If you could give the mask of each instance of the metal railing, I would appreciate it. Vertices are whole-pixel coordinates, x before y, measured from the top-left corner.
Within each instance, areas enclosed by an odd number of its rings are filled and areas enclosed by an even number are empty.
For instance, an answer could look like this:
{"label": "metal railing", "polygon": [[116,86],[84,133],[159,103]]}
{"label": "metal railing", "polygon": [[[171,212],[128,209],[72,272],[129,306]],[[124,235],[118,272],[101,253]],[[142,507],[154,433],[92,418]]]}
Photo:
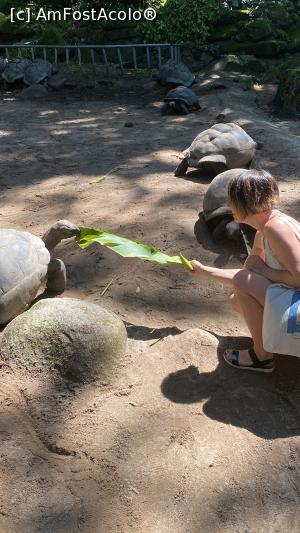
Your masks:
{"label": "metal railing", "polygon": [[[79,45],[51,45],[25,44],[0,44],[0,53],[4,49],[6,58],[10,59],[12,51],[16,49],[18,57],[28,56],[28,52],[32,60],[39,58],[50,60],[56,64],[59,62],[68,64],[72,61],[80,65],[84,62],[95,64],[104,64],[108,73],[109,71],[109,65],[117,63],[120,67],[123,74],[125,65],[132,65],[133,69],[144,68],[146,64],[148,68],[160,68],[163,62],[167,59],[173,59],[178,63],[180,60],[180,46],[167,43],[151,44],[134,44],[100,45],[85,44]],[[122,53],[131,49],[131,59],[126,53],[126,59]],[[111,61],[111,57],[117,61]],[[110,51],[110,57],[107,56]]]}

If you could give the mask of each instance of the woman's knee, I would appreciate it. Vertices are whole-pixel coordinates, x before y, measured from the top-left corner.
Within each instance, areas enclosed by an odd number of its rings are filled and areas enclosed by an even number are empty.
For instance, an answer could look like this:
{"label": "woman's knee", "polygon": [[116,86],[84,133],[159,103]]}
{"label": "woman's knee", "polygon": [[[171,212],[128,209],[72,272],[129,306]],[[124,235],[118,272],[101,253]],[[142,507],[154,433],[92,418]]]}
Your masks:
{"label": "woman's knee", "polygon": [[233,278],[233,285],[235,292],[247,292],[247,287],[248,287],[251,276],[251,272],[250,271],[246,269],[241,269],[243,270],[238,271]]}

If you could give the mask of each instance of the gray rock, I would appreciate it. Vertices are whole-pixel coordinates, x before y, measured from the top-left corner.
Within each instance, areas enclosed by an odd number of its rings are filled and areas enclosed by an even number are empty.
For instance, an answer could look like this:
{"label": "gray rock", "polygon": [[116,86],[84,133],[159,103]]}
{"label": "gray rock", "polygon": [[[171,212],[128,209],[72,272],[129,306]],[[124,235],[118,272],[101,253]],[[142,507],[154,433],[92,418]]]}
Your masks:
{"label": "gray rock", "polygon": [[22,90],[19,96],[22,99],[30,99],[43,98],[49,95],[47,88],[42,85],[38,84],[34,84]]}
{"label": "gray rock", "polygon": [[193,90],[197,95],[201,95],[213,90],[218,89],[227,88],[229,85],[226,79],[218,74],[213,73],[204,79],[198,82],[193,86]]}
{"label": "gray rock", "polygon": [[71,298],[62,298],[58,299],[44,299],[33,305],[31,309],[16,318],[5,328],[0,347],[2,360],[21,365],[29,369],[35,368],[56,368],[62,376],[80,382],[89,382],[98,377],[102,378],[108,376],[115,362],[125,354],[127,337],[127,333],[124,324],[114,313],[94,304]]}
{"label": "gray rock", "polygon": [[51,76],[48,81],[48,87],[52,88],[50,89],[58,90],[64,87],[66,81],[66,77],[63,76],[59,74],[54,74],[56,75]]}

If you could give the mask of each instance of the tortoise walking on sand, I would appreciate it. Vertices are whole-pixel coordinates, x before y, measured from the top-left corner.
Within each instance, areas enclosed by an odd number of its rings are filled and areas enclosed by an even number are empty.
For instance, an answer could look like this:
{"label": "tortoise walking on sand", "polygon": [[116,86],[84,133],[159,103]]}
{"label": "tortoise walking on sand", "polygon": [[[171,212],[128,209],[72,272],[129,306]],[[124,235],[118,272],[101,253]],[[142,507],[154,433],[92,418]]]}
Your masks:
{"label": "tortoise walking on sand", "polygon": [[162,113],[166,113],[171,112],[177,114],[181,114],[185,115],[189,113],[193,108],[197,110],[201,109],[198,96],[194,92],[194,91],[184,86],[179,86],[169,91],[164,99],[164,104],[162,108]]}
{"label": "tortoise walking on sand", "polygon": [[175,176],[183,176],[186,174],[188,167],[193,167],[210,173],[215,176],[220,173],[228,169],[245,167],[249,165],[254,156],[257,144],[241,127],[234,123],[229,123],[225,124],[219,123],[197,135],[190,146],[183,153],[183,158],[181,162],[175,170]]}
{"label": "tortoise walking on sand", "polygon": [[19,231],[12,229],[0,229],[0,323],[4,324],[22,312],[31,304],[44,281],[49,291],[62,292],[66,285],[66,269],[64,263],[59,259],[51,257],[51,253],[54,248],[61,240],[74,236],[79,233],[79,228],[74,224],[66,220],[60,220],[50,227],[41,239],[28,232]]}

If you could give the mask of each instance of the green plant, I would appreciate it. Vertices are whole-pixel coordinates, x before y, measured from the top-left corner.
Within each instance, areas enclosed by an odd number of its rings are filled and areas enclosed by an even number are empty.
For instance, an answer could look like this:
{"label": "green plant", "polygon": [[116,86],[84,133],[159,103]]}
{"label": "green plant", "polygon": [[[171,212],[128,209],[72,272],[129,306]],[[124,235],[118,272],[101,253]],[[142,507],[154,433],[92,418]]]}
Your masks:
{"label": "green plant", "polygon": [[186,43],[200,44],[204,43],[218,17],[221,10],[221,3],[217,0],[186,0],[165,0],[163,1],[153,0],[148,4],[156,8],[157,16],[156,21],[144,22],[141,26],[142,32],[147,42],[159,42]]}
{"label": "green plant", "polygon": [[141,259],[145,261],[151,261],[159,263],[163,265],[174,264],[180,265],[189,270],[193,270],[192,264],[183,256],[170,256],[152,247],[135,240],[131,240],[96,228],[81,227],[80,232],[76,239],[77,244],[83,249],[95,242],[105,246],[114,251],[123,257],[132,257]]}
{"label": "green plant", "polygon": [[43,29],[38,40],[40,44],[51,45],[64,45],[65,41],[59,29],[53,24],[54,25],[49,25],[44,28]]}

